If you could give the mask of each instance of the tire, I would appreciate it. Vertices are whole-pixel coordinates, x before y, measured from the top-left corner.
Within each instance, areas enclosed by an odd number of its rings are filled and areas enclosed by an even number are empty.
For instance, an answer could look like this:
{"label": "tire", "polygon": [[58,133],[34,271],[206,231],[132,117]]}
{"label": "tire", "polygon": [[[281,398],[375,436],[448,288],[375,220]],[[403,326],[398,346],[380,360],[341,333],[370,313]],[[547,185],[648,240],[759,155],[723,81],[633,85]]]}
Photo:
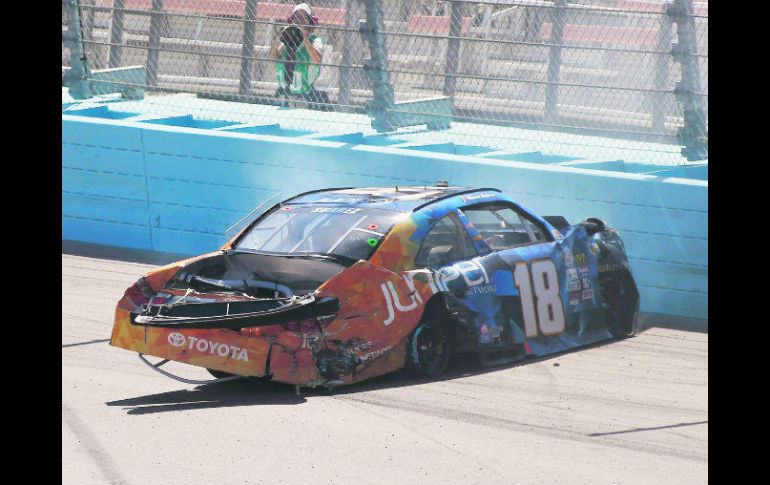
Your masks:
{"label": "tire", "polygon": [[607,285],[607,293],[613,296],[614,301],[608,316],[610,320],[608,328],[614,339],[624,339],[634,336],[637,332],[637,323],[639,308],[639,300],[638,291],[630,274],[622,273],[619,277],[614,280],[612,285]]}
{"label": "tire", "polygon": [[446,369],[451,357],[451,349],[448,330],[443,322],[435,320],[421,322],[408,339],[408,352],[406,369],[410,374],[421,377],[435,378],[441,375]]}

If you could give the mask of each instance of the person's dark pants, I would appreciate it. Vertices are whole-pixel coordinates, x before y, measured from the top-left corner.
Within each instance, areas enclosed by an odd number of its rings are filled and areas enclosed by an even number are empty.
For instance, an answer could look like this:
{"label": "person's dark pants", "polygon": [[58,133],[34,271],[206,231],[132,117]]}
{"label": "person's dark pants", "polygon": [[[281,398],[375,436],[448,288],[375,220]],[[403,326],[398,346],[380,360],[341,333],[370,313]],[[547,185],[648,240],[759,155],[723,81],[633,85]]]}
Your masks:
{"label": "person's dark pants", "polygon": [[278,99],[281,106],[288,106],[288,100],[299,100],[306,101],[309,103],[299,103],[308,109],[323,111],[332,111],[329,98],[326,92],[318,90],[312,85],[307,92],[302,94],[294,94],[285,88],[279,87],[275,95]]}

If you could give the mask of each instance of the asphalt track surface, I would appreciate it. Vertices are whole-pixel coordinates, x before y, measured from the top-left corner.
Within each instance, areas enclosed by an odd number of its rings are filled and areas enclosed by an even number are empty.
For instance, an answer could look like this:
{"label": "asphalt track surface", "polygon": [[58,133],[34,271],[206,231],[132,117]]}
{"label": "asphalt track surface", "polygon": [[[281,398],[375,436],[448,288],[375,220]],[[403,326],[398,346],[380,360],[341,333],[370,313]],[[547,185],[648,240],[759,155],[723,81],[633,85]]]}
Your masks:
{"label": "asphalt track surface", "polygon": [[[561,484],[703,484],[708,482],[708,333],[652,327],[633,338],[485,371],[466,361],[454,363],[445,380],[426,382],[395,374],[337,391],[305,390],[297,397],[293,387],[271,383],[231,382],[198,387],[177,382],[152,371],[131,352],[108,346],[114,306],[126,288],[154,265],[62,254],[62,484],[239,484],[244,483],[297,484],[322,483]],[[172,363],[164,367],[192,379],[209,378],[203,369]]]}

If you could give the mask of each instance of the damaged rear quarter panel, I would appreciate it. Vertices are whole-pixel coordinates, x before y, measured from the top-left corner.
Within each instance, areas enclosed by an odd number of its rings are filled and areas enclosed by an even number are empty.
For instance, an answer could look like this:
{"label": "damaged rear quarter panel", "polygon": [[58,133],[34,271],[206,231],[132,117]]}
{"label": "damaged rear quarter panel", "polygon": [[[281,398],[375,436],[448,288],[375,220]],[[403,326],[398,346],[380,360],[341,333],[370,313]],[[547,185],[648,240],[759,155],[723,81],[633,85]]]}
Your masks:
{"label": "damaged rear quarter panel", "polygon": [[336,319],[324,330],[325,348],[316,355],[319,367],[327,379],[355,382],[372,376],[386,373],[403,367],[406,361],[406,340],[421,319],[425,304],[433,293],[427,277],[414,277],[424,272],[408,273],[402,276],[366,261],[360,261],[332,278],[319,288],[320,297],[329,296],[339,299],[340,310]]}

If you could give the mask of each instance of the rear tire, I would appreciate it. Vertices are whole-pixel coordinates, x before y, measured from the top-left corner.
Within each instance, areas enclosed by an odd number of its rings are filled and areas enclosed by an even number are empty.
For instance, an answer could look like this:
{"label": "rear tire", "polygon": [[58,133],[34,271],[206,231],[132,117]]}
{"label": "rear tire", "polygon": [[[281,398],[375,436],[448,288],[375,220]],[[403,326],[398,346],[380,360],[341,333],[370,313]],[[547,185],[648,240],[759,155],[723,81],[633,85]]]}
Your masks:
{"label": "rear tire", "polygon": [[409,343],[406,369],[410,373],[420,377],[435,378],[443,374],[449,363],[451,355],[451,349],[449,335],[446,324],[438,320],[429,320],[419,324],[409,338]]}
{"label": "rear tire", "polygon": [[637,331],[637,322],[639,310],[639,295],[632,277],[627,273],[621,273],[612,280],[612,283],[603,285],[602,290],[607,297],[611,298],[610,309],[608,313],[608,328],[614,339],[624,339],[635,335]]}

